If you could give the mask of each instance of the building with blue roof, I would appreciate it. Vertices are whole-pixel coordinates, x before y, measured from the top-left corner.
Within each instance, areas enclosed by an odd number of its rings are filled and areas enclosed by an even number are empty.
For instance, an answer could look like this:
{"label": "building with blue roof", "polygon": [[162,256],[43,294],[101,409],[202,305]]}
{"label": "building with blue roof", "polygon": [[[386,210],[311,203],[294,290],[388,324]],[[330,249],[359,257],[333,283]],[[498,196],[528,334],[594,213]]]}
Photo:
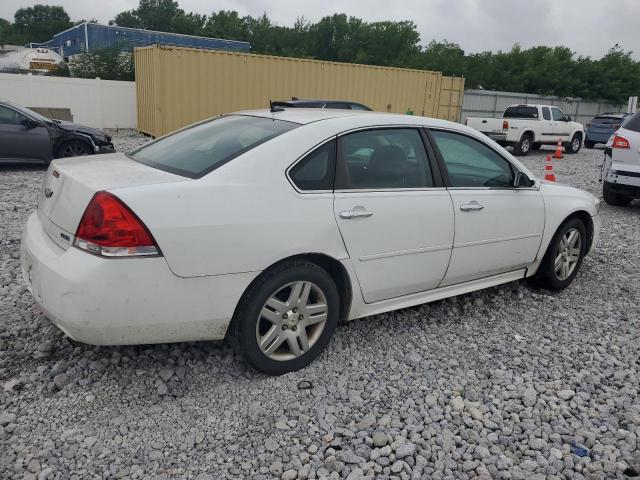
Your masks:
{"label": "building with blue roof", "polygon": [[124,27],[86,22],[54,35],[52,39],[44,43],[32,43],[27,46],[31,48],[42,47],[50,48],[60,54],[65,60],[74,55],[95,49],[118,46],[123,52],[132,51],[136,47],[142,47],[156,44],[216,50],[223,50],[249,53],[250,47],[249,42],[213,38]]}

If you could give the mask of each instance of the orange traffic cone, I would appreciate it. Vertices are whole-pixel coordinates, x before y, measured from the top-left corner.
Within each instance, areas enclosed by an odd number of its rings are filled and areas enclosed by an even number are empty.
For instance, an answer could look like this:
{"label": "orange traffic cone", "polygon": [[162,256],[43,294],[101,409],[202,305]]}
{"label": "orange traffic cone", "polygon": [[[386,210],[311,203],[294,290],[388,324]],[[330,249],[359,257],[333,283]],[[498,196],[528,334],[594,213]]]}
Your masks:
{"label": "orange traffic cone", "polygon": [[564,158],[563,155],[563,147],[561,141],[561,139],[558,140],[558,141],[556,150],[554,156],[555,159],[560,159]]}
{"label": "orange traffic cone", "polygon": [[556,180],[555,174],[554,174],[552,162],[550,153],[549,155],[548,153],[546,160],[545,173],[544,179],[546,180],[555,182]]}

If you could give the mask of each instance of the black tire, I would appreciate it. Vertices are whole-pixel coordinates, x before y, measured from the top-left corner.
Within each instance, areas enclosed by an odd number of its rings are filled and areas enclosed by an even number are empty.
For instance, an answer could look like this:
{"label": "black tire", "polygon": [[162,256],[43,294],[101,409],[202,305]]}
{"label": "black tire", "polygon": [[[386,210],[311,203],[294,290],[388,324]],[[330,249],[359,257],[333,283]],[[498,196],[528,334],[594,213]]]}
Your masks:
{"label": "black tire", "polygon": [[[252,367],[261,372],[272,375],[279,375],[304,368],[322,353],[331,338],[339,320],[340,299],[336,285],[328,273],[316,264],[305,261],[293,261],[280,264],[264,272],[247,290],[238,305],[227,336],[236,352],[244,356]],[[257,332],[262,326],[259,322],[264,322],[261,313],[268,299],[290,283],[299,281],[310,282],[320,289],[326,300],[327,316],[324,326],[319,335],[308,351],[291,359],[278,360],[271,358],[262,351],[258,343]],[[286,342],[282,342],[283,347],[289,348]],[[290,332],[296,329],[289,327]]]}
{"label": "black tire", "polygon": [[592,149],[595,147],[595,142],[589,140],[585,140],[584,143],[585,148]]}
{"label": "black tire", "polygon": [[519,156],[524,156],[528,155],[532,148],[533,140],[532,136],[528,133],[524,133],[519,142],[514,145],[514,155]]}
{"label": "black tire", "polygon": [[565,149],[565,153],[570,154],[575,154],[579,152],[581,148],[582,144],[582,138],[580,134],[576,133],[572,138],[570,142],[569,142],[564,145]]}
{"label": "black tire", "polygon": [[613,206],[626,206],[630,204],[633,199],[632,197],[621,195],[617,193],[613,190],[611,186],[608,182],[603,182],[603,196],[606,203]]}
{"label": "black tire", "polygon": [[534,151],[539,151],[541,149],[542,145],[543,144],[539,143],[535,142],[537,143],[533,143],[531,149]]}
{"label": "black tire", "polygon": [[76,140],[70,140],[62,143],[58,148],[56,152],[56,158],[63,158],[81,156],[90,155],[93,153],[90,145],[82,141]]}
{"label": "black tire", "polygon": [[[587,231],[583,222],[578,218],[573,217],[567,220],[560,226],[551,241],[539,268],[535,280],[537,284],[544,288],[555,291],[559,291],[564,289],[572,283],[581,266],[586,253],[587,243]],[[578,230],[580,234],[580,251],[578,259],[573,270],[567,278],[561,279],[556,271],[555,263],[562,238],[572,229]]]}

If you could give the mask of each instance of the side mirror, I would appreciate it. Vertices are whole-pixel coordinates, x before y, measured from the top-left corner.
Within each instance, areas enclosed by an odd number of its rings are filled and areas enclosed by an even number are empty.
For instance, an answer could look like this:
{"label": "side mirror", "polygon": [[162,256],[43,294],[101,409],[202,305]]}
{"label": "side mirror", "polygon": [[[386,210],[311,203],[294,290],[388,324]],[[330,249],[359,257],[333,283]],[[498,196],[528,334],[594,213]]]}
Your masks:
{"label": "side mirror", "polygon": [[22,120],[21,124],[26,127],[30,129],[34,128],[40,125],[39,122],[36,121],[30,118],[26,118]]}
{"label": "side mirror", "polygon": [[528,188],[534,185],[535,183],[534,181],[529,178],[526,174],[520,171],[519,171],[515,173],[514,184],[513,186],[516,188]]}
{"label": "side mirror", "polygon": [[572,121],[572,117],[570,116],[566,116],[566,121],[568,122]]}

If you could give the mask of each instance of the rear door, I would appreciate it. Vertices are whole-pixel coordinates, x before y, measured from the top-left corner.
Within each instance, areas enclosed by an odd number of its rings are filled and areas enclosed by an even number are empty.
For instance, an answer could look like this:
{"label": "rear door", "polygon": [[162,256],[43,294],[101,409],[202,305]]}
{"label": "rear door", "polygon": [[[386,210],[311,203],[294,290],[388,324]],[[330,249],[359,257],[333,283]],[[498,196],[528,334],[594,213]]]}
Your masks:
{"label": "rear door", "polygon": [[463,133],[444,130],[431,130],[430,134],[447,177],[445,181],[452,198],[455,215],[455,239],[450,264],[442,285],[451,285],[523,268],[535,260],[540,244],[544,226],[544,204],[540,192],[535,188],[517,188],[513,187],[516,169],[508,160],[487,144]]}
{"label": "rear door", "polygon": [[421,131],[415,128],[384,128],[355,131],[339,137],[335,189],[334,214],[347,249],[353,263],[365,302],[369,303],[433,289],[439,285],[445,274],[450,257],[453,238],[454,216],[450,195],[442,185],[438,172],[432,169]]}
{"label": "rear door", "polygon": [[35,126],[27,126],[22,123],[26,120],[30,120],[25,115],[5,105],[0,105],[0,160],[7,162],[45,162],[49,160],[51,152],[51,144],[48,129],[43,125],[39,123]]}

